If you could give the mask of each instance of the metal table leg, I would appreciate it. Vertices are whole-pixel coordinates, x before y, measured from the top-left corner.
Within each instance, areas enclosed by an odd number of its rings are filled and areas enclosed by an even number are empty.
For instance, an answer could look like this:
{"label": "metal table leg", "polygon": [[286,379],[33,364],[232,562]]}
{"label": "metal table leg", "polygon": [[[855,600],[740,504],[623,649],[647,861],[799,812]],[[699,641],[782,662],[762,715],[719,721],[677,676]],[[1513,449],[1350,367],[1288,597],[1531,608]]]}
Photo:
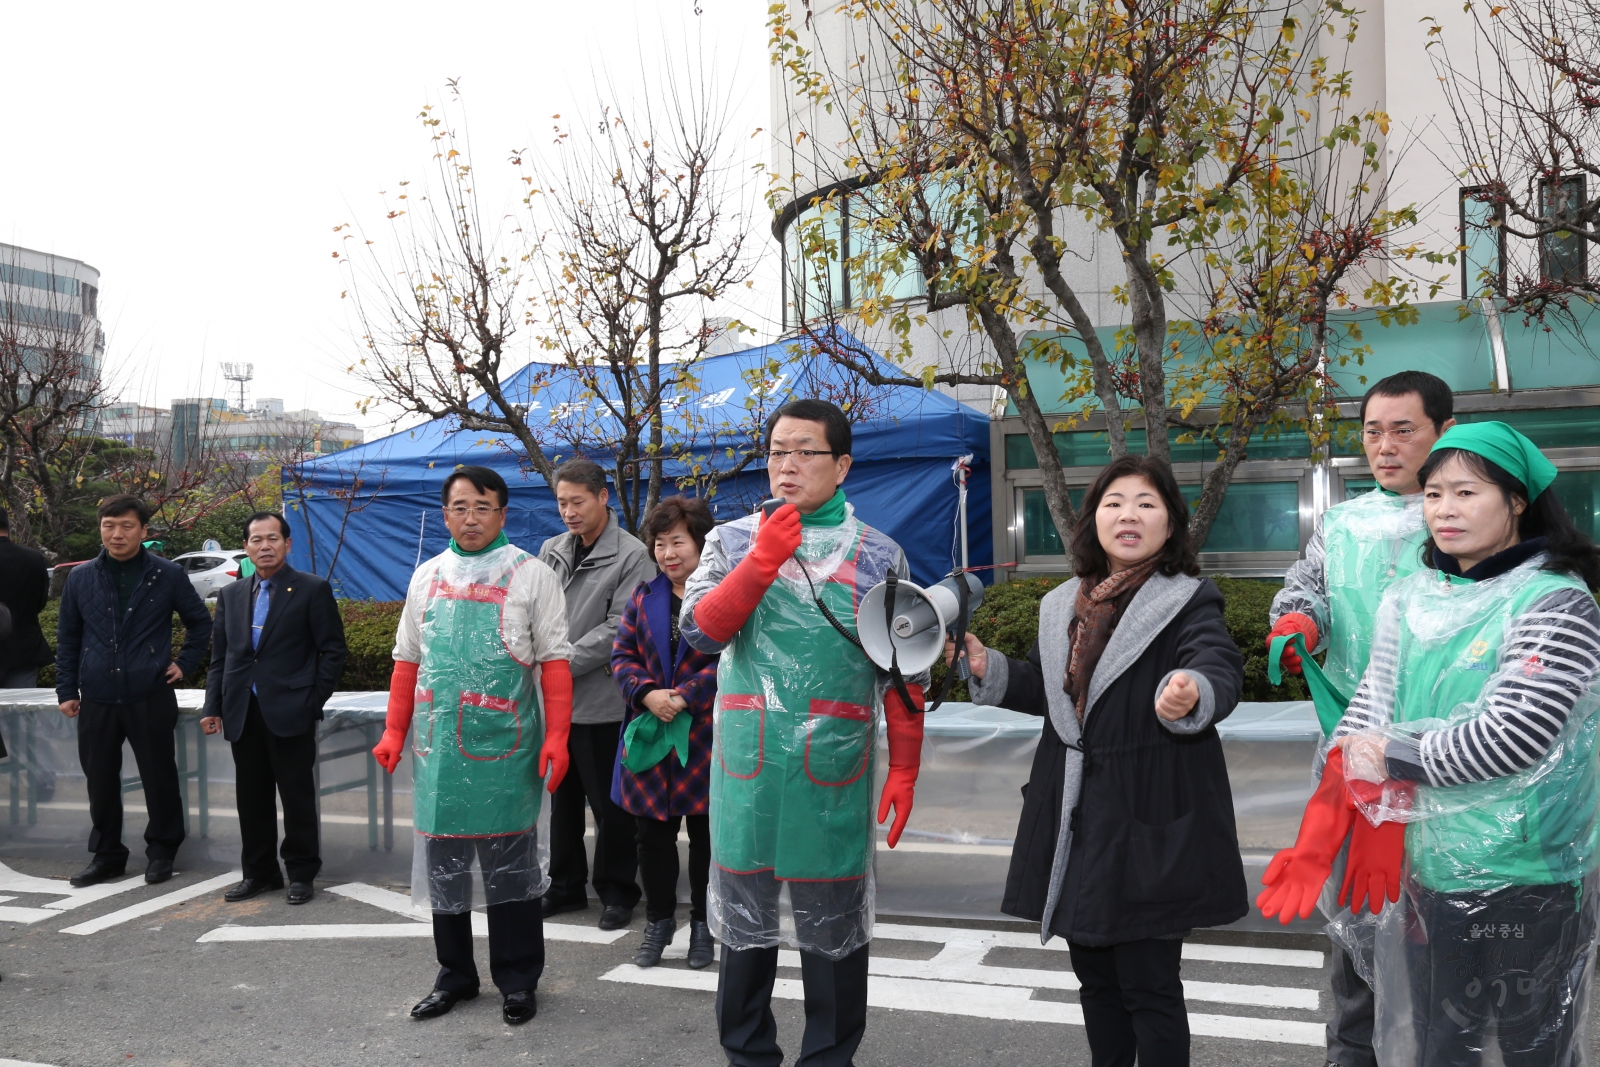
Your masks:
{"label": "metal table leg", "polygon": [[369,850],[377,851],[377,794],[376,763],[369,750],[378,743],[373,739],[373,724],[363,724],[363,730],[367,746],[367,752],[364,759],[366,766],[366,779],[368,808]]}
{"label": "metal table leg", "polygon": [[208,836],[209,814],[207,764],[207,736],[202,729],[197,734],[197,758],[200,836],[204,839]]}

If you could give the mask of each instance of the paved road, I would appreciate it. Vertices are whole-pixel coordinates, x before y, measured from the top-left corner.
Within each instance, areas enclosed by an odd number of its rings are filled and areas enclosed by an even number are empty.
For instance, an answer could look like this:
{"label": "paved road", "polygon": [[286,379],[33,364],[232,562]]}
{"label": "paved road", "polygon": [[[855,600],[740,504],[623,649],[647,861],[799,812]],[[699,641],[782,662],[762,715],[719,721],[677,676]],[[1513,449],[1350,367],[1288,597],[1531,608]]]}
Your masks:
{"label": "paved road", "polygon": [[[486,995],[441,1019],[419,1024],[405,1014],[432,983],[431,927],[410,914],[405,893],[364,883],[324,883],[312,904],[292,909],[276,894],[233,906],[221,901],[221,887],[237,876],[225,870],[182,871],[168,884],[148,888],[138,876],[80,892],[67,887],[65,864],[12,858],[0,874],[0,1057],[58,1067],[119,1064],[389,1064],[414,1059],[432,1064],[649,1065],[660,1067],[721,1064],[712,1011],[715,971],[690,972],[681,961],[684,936],[663,966],[644,972],[629,962],[642,925],[606,934],[591,925],[598,912],[565,916],[547,926],[549,959],[535,1022],[513,1029],[499,1022],[497,995]],[[942,924],[884,917],[874,943],[869,1031],[857,1061],[863,1065],[1086,1064],[1087,1052],[1067,954],[1013,923]],[[1325,954],[1316,937],[1220,932],[1200,935],[1187,948],[1184,968],[1198,1064],[1320,1064]],[[797,1050],[801,1024],[798,969],[780,970],[778,1011],[782,1041]]]}

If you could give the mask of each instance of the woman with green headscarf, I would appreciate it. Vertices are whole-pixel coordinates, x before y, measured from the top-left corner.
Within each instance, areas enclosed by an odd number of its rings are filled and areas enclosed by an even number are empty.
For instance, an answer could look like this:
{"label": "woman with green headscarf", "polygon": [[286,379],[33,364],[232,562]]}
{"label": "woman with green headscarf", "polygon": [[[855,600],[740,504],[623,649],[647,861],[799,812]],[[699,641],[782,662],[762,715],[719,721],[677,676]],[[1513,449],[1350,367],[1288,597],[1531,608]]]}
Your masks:
{"label": "woman with green headscarf", "polygon": [[1372,905],[1381,909],[1369,959],[1379,1003],[1375,1047],[1384,1065],[1477,1065],[1495,1044],[1506,1067],[1581,1063],[1596,917],[1597,790],[1595,737],[1600,707],[1600,610],[1589,590],[1600,584],[1600,552],[1573,524],[1550,488],[1557,470],[1531,441],[1503,422],[1457,425],[1440,438],[1420,472],[1428,531],[1423,570],[1392,587],[1380,609],[1371,662],[1335,735],[1349,788],[1346,801],[1371,821],[1407,824],[1389,837],[1395,855],[1352,864],[1345,884],[1373,885]]}

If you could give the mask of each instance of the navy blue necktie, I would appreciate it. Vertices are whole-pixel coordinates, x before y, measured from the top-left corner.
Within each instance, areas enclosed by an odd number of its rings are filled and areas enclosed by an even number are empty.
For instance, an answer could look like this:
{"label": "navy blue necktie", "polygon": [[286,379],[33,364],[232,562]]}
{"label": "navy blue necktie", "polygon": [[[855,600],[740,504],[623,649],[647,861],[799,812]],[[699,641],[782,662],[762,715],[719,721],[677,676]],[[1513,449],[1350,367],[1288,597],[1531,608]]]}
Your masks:
{"label": "navy blue necktie", "polygon": [[253,649],[259,648],[263,628],[269,612],[271,599],[271,579],[262,579],[259,584],[253,612],[252,629],[252,645]]}

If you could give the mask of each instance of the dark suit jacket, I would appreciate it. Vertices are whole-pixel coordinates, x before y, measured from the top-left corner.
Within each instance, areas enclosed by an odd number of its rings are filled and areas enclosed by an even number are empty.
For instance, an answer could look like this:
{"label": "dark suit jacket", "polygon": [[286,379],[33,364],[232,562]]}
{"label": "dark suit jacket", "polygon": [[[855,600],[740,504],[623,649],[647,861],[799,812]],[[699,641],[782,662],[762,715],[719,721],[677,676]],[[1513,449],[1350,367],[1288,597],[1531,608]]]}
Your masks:
{"label": "dark suit jacket", "polygon": [[0,601],[9,609],[11,617],[11,635],[0,643],[0,673],[39,667],[52,662],[53,655],[39,625],[38,616],[47,603],[50,582],[47,562],[39,551],[17,544],[6,537],[0,539]]}
{"label": "dark suit jacket", "polygon": [[222,717],[225,739],[236,742],[242,734],[253,684],[264,723],[273,734],[286,737],[301,735],[313,729],[341,677],[347,651],[342,622],[330,586],[323,578],[286,567],[273,576],[275,589],[258,648],[251,647],[255,578],[242,579],[224,588],[217,597],[204,715]]}

